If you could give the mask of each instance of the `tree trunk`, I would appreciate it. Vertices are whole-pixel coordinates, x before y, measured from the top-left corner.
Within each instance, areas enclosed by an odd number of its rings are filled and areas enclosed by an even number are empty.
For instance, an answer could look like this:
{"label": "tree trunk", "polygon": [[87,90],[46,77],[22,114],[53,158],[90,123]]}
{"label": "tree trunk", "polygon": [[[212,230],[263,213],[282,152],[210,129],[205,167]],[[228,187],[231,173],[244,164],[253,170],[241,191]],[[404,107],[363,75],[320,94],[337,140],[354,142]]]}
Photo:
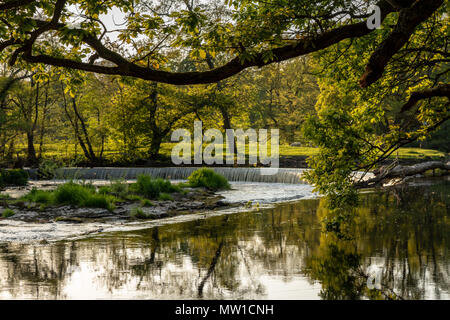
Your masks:
{"label": "tree trunk", "polygon": [[[234,141],[233,146],[233,150],[230,150],[234,155],[237,155],[237,141],[234,135],[231,131],[227,131],[227,129],[232,129],[231,122],[231,118],[229,114],[227,109],[221,106],[220,107],[220,111],[223,118],[223,128],[225,131],[227,138],[228,141]],[[226,152],[230,151],[228,149],[227,148]]]}
{"label": "tree trunk", "polygon": [[149,151],[149,155],[150,159],[154,160],[158,158],[159,156],[159,152],[163,137],[160,135],[155,135],[154,133],[154,136],[152,138]]}
{"label": "tree trunk", "polygon": [[[87,158],[93,163],[97,163],[97,158],[93,149],[89,136],[85,122],[83,118],[78,111],[78,109],[76,103],[75,98],[72,98],[72,104],[74,112],[76,116],[80,122],[82,130],[82,131],[84,135],[85,144],[87,145],[89,157]],[[77,121],[76,118],[75,121]]]}
{"label": "tree trunk", "polygon": [[28,132],[27,135],[27,165],[32,166],[36,165],[37,164],[37,160],[36,153],[34,145],[34,135],[32,132]]}
{"label": "tree trunk", "polygon": [[[83,119],[79,113],[76,104],[75,98],[72,98],[72,106],[74,113],[73,119],[68,110],[68,106],[64,91],[64,87],[62,83],[61,84],[64,110],[74,130],[75,137],[78,141],[83,151],[85,156],[92,164],[96,164],[98,162],[89,139],[86,127]],[[84,141],[79,129],[78,125],[78,121],[80,121],[86,142]],[[76,147],[75,143],[75,157],[77,153]]]}
{"label": "tree trunk", "polygon": [[41,159],[43,151],[44,139],[46,128],[46,120],[48,109],[48,102],[49,80],[46,85],[46,88],[44,101],[42,111],[42,120],[40,129],[39,144],[39,154],[38,158]]}
{"label": "tree trunk", "polygon": [[374,187],[381,184],[385,181],[392,179],[399,178],[403,178],[414,175],[423,173],[429,170],[441,169],[442,170],[450,171],[450,162],[434,161],[430,161],[408,166],[398,165],[391,169],[386,170],[380,169],[376,176],[365,181],[358,182],[355,186],[362,188]]}

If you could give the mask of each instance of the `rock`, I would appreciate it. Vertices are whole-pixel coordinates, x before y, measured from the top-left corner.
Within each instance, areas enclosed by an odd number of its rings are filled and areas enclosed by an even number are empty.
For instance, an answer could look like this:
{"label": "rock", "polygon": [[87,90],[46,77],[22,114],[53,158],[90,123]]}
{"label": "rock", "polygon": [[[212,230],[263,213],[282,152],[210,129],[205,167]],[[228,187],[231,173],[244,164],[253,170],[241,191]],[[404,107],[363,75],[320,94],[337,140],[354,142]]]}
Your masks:
{"label": "rock", "polygon": [[301,147],[302,146],[301,142],[294,142],[290,144],[290,146],[295,147]]}
{"label": "rock", "polygon": [[64,222],[77,223],[81,223],[84,221],[80,218],[72,217],[58,217],[54,220],[57,222]]}

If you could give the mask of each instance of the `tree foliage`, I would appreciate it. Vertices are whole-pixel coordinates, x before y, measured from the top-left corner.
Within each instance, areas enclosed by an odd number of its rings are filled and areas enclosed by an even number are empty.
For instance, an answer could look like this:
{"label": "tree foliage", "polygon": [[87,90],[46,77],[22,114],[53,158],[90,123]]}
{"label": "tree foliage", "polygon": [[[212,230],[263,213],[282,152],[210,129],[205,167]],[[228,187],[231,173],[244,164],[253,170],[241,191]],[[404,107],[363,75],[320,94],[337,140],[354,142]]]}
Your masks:
{"label": "tree foliage", "polygon": [[390,64],[385,70],[383,79],[364,89],[356,85],[358,75],[370,60],[370,50],[386,30],[389,24],[394,22],[395,16],[386,20],[379,35],[372,34],[363,39],[344,42],[316,55],[321,93],[316,107],[318,116],[310,118],[304,129],[307,137],[320,147],[320,153],[310,161],[311,167],[315,169],[309,176],[310,180],[316,184],[321,192],[331,194],[335,206],[340,206],[347,196],[354,199],[353,183],[361,177],[356,171],[368,172],[402,146],[426,137],[450,117],[448,96],[428,94],[430,90],[437,92],[443,88],[448,87],[449,77],[449,66],[448,53],[443,51],[448,46],[449,23],[445,5],[429,20],[418,28],[407,44],[393,58]]}
{"label": "tree foliage", "polygon": [[[377,166],[400,147],[425,138],[449,119],[449,2],[445,0],[316,0],[254,0],[200,1],[190,0],[146,1],[11,0],[0,2],[0,59],[14,68],[33,74],[33,81],[63,83],[62,103],[67,118],[59,123],[70,132],[91,163],[101,159],[105,145],[117,138],[125,153],[136,154],[143,145],[151,157],[156,157],[161,143],[174,127],[200,119],[223,130],[236,126],[281,127],[284,141],[294,141],[302,128],[304,136],[320,149],[319,154],[310,160],[311,171],[309,178],[319,191],[330,195],[331,205],[338,208],[356,199],[355,180]],[[374,29],[367,26],[373,4],[380,9],[380,27]],[[0,97],[5,97],[14,79],[18,74],[6,78]],[[0,118],[14,119],[14,113],[3,103]],[[36,131],[30,121],[31,108],[25,126],[28,137]],[[121,16],[121,22],[107,23],[107,16],[113,14]],[[14,141],[17,137],[4,134],[0,139]],[[36,111],[45,104],[35,99]],[[33,160],[31,147],[28,149],[29,161]]]}

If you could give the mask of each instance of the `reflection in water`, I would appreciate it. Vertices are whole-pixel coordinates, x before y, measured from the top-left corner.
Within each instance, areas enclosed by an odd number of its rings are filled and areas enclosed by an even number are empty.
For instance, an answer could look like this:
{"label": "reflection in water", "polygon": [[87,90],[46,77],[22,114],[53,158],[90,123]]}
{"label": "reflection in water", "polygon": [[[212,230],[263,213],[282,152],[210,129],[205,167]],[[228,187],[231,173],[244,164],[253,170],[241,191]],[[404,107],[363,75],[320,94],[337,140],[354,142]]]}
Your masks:
{"label": "reflection in water", "polygon": [[[307,200],[280,205],[275,208],[258,212],[229,215],[130,232],[112,233],[89,239],[48,244],[26,244],[8,243],[0,244],[0,298],[38,298],[42,299],[85,298],[142,298],[159,299],[163,298],[304,299],[351,299],[374,298],[423,299],[450,299],[449,257],[450,237],[449,194],[450,184],[444,182],[440,185],[391,190],[383,193],[364,195],[351,230],[353,240],[339,240],[332,234],[322,234],[320,221],[328,214],[322,200]],[[372,278],[381,280],[368,290],[367,284]]]}

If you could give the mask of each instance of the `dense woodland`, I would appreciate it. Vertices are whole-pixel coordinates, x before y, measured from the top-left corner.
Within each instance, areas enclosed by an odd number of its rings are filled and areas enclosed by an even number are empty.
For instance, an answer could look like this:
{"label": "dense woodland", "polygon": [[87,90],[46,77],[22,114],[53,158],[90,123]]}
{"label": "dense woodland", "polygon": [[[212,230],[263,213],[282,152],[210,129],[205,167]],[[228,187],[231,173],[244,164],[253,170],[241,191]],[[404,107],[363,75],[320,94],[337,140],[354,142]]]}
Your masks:
{"label": "dense woodland", "polygon": [[[309,59],[300,58],[295,60],[266,67],[262,70],[249,70],[218,84],[191,86],[176,86],[126,77],[98,75],[78,72],[76,76],[60,72],[45,76],[32,72],[20,73],[5,66],[1,84],[4,89],[1,106],[0,157],[5,165],[22,160],[25,165],[37,165],[40,159],[52,159],[70,162],[77,161],[81,163],[100,164],[110,162],[126,163],[136,159],[155,159],[159,157],[161,143],[169,141],[171,132],[178,127],[192,129],[194,120],[202,120],[204,128],[216,128],[221,130],[243,128],[280,128],[282,142],[289,143],[301,140],[301,127],[308,115],[314,114],[319,88]],[[177,67],[195,67],[195,61],[182,60]]]}
{"label": "dense woodland", "polygon": [[[107,164],[132,164],[140,161],[161,159],[160,149],[162,143],[170,141],[170,133],[179,127],[192,129],[194,120],[201,120],[205,129],[214,128],[221,130],[243,128],[279,128],[282,144],[311,145],[302,132],[302,126],[308,117],[318,116],[315,107],[320,92],[318,75],[313,59],[297,58],[290,61],[267,66],[260,70],[248,70],[217,85],[177,86],[118,76],[109,76],[86,73],[78,73],[76,78],[61,72],[42,77],[36,73],[29,72],[21,73],[4,65],[1,81],[3,92],[1,104],[0,158],[3,166],[35,166],[45,160],[57,161],[60,165]],[[450,128],[447,123],[426,140],[410,144],[449,152],[448,137]],[[180,61],[184,66],[188,63],[195,65],[194,61]]]}

